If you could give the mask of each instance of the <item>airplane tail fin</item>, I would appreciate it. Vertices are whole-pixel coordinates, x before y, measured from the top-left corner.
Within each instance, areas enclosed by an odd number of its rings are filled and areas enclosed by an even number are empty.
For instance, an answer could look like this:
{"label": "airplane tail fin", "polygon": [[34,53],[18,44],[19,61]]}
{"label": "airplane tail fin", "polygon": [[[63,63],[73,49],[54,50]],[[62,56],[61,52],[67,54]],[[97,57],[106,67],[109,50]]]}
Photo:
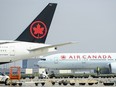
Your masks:
{"label": "airplane tail fin", "polygon": [[49,30],[52,19],[57,5],[56,3],[49,3],[43,10],[32,22],[23,32],[16,40],[16,41],[20,41],[33,42],[41,43],[45,43],[46,38]]}

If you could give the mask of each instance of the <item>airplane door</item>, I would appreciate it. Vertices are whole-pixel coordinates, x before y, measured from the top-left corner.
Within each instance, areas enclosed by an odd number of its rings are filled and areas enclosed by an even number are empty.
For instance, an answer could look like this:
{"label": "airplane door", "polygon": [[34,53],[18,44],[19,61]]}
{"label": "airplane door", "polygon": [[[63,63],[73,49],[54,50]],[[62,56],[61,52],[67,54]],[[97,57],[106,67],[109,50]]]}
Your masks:
{"label": "airplane door", "polygon": [[54,64],[58,64],[58,58],[56,57],[54,57]]}

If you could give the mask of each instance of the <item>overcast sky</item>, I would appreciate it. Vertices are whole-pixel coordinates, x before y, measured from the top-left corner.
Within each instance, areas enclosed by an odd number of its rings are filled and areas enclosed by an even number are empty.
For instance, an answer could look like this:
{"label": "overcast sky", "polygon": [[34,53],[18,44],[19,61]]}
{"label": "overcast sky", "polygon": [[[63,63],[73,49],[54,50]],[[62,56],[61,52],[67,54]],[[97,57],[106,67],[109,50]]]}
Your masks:
{"label": "overcast sky", "polygon": [[13,40],[17,38],[31,22],[43,9],[49,2],[52,3],[58,3],[54,16],[50,29],[46,42],[46,44],[54,44],[66,42],[73,41],[79,42],[79,44],[64,46],[63,48],[59,48],[59,52],[116,52],[116,0],[0,0],[0,39],[3,40]]}

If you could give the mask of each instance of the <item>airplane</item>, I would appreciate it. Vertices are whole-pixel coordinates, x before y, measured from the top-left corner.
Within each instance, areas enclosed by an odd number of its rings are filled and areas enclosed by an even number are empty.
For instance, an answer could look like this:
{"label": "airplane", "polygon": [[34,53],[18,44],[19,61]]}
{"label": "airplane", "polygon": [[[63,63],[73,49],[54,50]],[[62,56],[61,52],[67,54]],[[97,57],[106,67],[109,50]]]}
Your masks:
{"label": "airplane", "polygon": [[69,69],[84,69],[82,70],[87,69],[97,69],[99,67],[101,69],[109,69],[110,72],[108,73],[116,73],[116,53],[58,53],[60,54],[55,54],[47,56],[41,57],[38,62],[37,64],[40,68],[41,67],[49,69],[58,69],[62,70],[66,69],[64,70]]}
{"label": "airplane", "polygon": [[50,26],[52,20],[57,4],[55,3],[49,3],[43,10],[31,23],[22,33],[17,39],[13,41],[7,40],[0,40],[0,64],[3,64],[12,62],[25,59],[30,58],[31,58],[42,55],[47,53],[52,52],[57,50],[57,47],[64,46],[62,45],[72,44],[72,42],[63,43],[54,45],[51,45],[45,44],[45,42]]}

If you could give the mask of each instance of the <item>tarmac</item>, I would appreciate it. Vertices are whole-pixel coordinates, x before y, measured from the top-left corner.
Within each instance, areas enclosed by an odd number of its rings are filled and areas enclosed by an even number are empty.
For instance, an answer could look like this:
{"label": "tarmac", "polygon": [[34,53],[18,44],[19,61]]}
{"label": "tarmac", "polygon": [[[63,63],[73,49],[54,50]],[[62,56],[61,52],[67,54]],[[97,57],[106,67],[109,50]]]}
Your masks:
{"label": "tarmac", "polygon": [[42,85],[40,84],[37,86],[36,86],[33,84],[24,84],[21,86],[16,85],[18,86],[5,86],[4,84],[0,84],[0,87],[112,87],[116,87],[116,86],[103,86],[102,84],[89,86],[90,85],[81,86],[77,84],[74,86],[70,86],[69,84],[66,86],[62,86],[64,85],[59,86],[58,84],[54,85],[54,86],[48,83],[47,82],[44,86],[40,86]]}
{"label": "tarmac", "polygon": [[[64,78],[54,79],[56,78],[52,79],[40,79],[38,80],[38,78],[32,79],[23,79],[20,81],[22,84],[23,85],[19,86],[19,84],[15,85],[7,85],[7,86],[3,84],[0,84],[0,87],[112,87],[116,87],[116,77],[114,78]],[[70,81],[70,82],[66,84],[68,85],[64,85],[63,82],[60,86],[59,83],[61,81],[68,81],[66,82]],[[104,83],[115,83],[111,86],[104,86]],[[46,85],[42,86],[42,84],[40,83],[45,82],[45,84]],[[74,82],[75,84],[76,85],[72,85],[69,83]],[[79,84],[80,83],[85,83],[85,85]],[[53,85],[52,83],[54,80],[55,84]],[[35,83],[37,83],[38,82],[38,85],[35,85]],[[89,83],[95,83],[91,85]],[[18,81],[13,81],[16,82],[20,82]],[[99,83],[96,83],[97,82]]]}

